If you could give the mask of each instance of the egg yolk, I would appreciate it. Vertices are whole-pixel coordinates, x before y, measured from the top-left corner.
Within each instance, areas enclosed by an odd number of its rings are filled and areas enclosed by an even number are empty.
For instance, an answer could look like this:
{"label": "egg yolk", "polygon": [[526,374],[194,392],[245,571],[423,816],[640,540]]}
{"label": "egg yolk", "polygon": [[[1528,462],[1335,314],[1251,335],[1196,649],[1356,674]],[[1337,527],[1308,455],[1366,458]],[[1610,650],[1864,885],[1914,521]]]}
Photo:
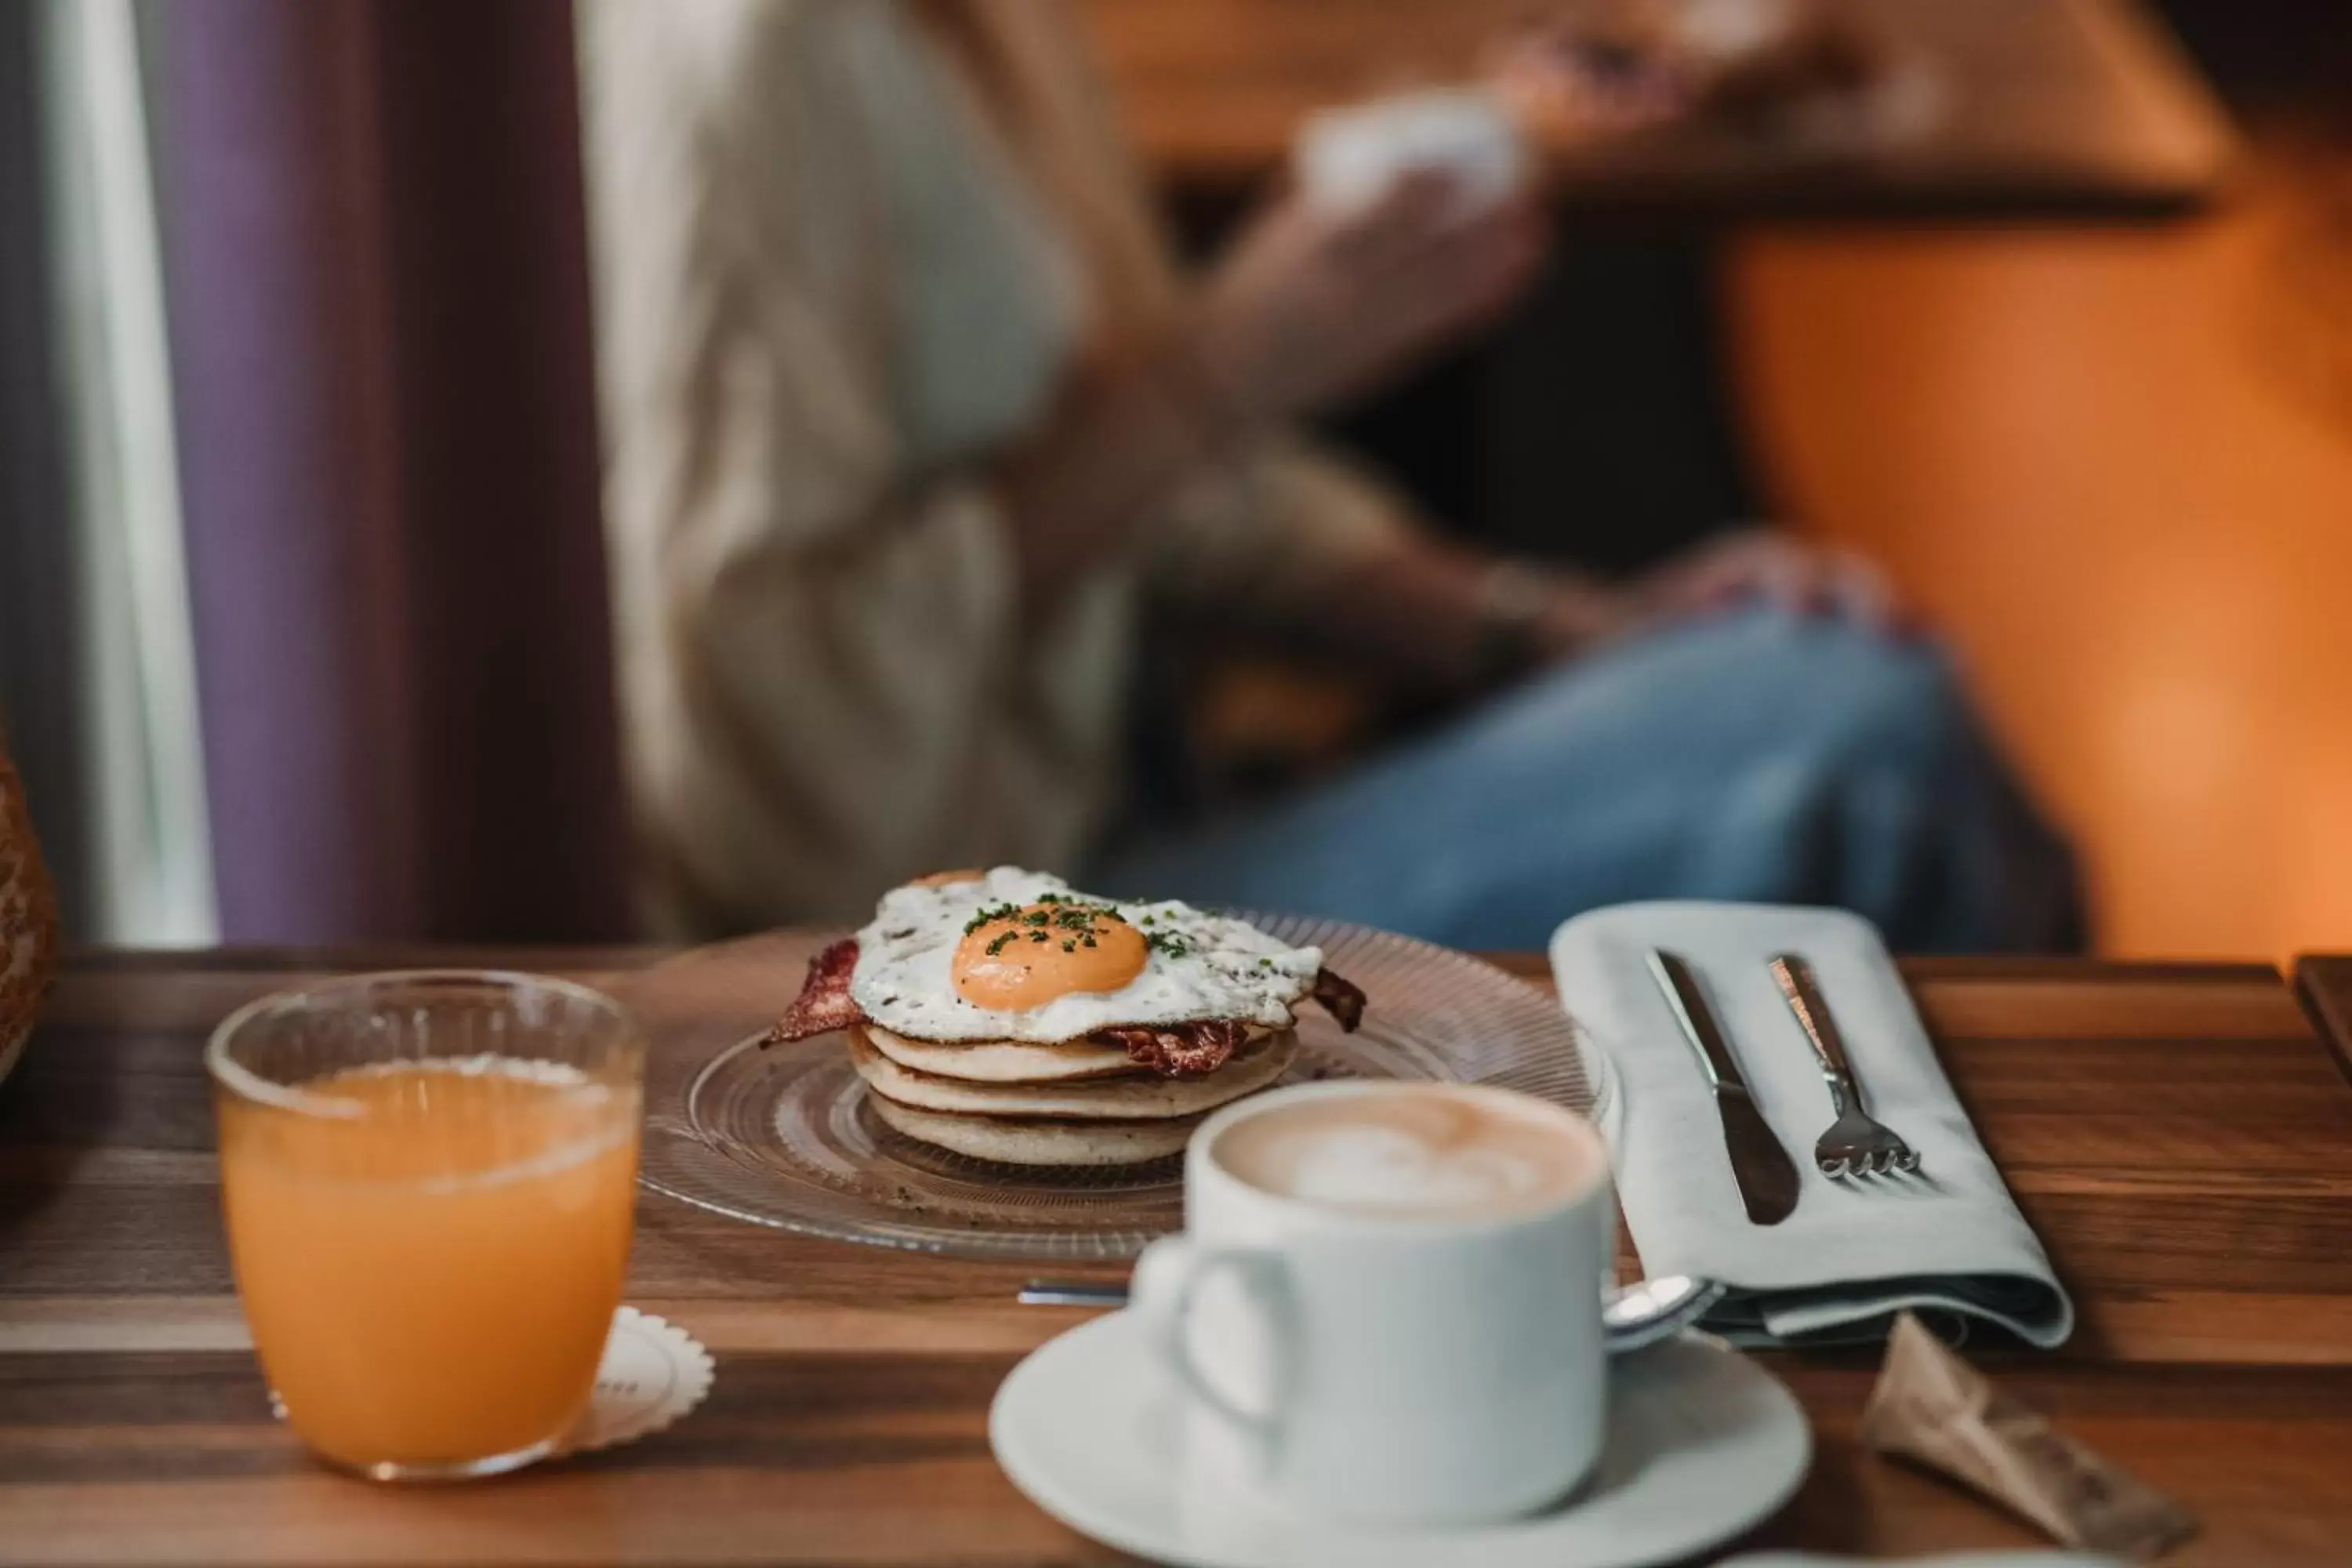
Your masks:
{"label": "egg yolk", "polygon": [[978,1007],[1006,1011],[1032,1009],[1068,994],[1112,992],[1122,988],[1144,969],[1149,955],[1144,936],[1131,925],[1111,914],[1066,903],[1038,903],[992,919],[965,932],[953,956],[950,973],[957,994]]}

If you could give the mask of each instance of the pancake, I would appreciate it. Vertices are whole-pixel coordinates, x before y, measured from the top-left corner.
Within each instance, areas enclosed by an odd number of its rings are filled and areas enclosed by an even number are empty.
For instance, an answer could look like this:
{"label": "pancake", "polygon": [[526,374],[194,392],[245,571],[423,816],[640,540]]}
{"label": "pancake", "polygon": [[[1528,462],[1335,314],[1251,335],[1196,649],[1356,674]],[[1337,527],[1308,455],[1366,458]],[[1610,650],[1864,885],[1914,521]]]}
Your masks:
{"label": "pancake", "polygon": [[939,1077],[984,1083],[1048,1083],[1130,1074],[1138,1068],[1123,1049],[1082,1039],[1050,1045],[1010,1041],[939,1042],[911,1038],[869,1023],[851,1028],[853,1038],[862,1035],[869,1047],[905,1068]]}
{"label": "pancake", "polygon": [[1051,1118],[1081,1121],[1159,1121],[1196,1116],[1272,1084],[1295,1058],[1297,1043],[1294,1031],[1265,1035],[1212,1074],[1195,1079],[1171,1079],[1132,1068],[1121,1076],[1034,1083],[976,1082],[912,1070],[874,1047],[866,1030],[852,1030],[848,1040],[851,1062],[877,1096],[913,1109],[1000,1118]]}
{"label": "pancake", "polygon": [[[1080,1039],[1053,1044],[1012,1041],[942,1042],[907,1037],[868,1022],[851,1026],[852,1037],[861,1034],[872,1048],[909,1070],[976,1083],[1048,1083],[1132,1075],[1139,1068],[1122,1048]],[[1277,1031],[1263,1026],[1250,1025],[1245,1054]]]}
{"label": "pancake", "polygon": [[1181,1153],[1202,1115],[1139,1121],[1073,1121],[942,1113],[903,1105],[877,1094],[869,1097],[876,1113],[887,1124],[911,1139],[973,1159],[1008,1164],[1073,1169],[1104,1169],[1141,1163]]}

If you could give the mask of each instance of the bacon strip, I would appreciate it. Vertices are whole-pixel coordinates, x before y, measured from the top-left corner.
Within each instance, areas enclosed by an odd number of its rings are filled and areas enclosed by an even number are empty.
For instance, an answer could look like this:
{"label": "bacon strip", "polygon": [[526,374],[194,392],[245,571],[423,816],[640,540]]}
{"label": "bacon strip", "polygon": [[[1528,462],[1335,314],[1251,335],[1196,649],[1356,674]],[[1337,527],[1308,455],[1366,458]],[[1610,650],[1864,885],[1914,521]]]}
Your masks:
{"label": "bacon strip", "polygon": [[1366,994],[1358,987],[1328,969],[1318,969],[1310,995],[1338,1021],[1345,1031],[1353,1032],[1359,1027],[1367,1002]]}
{"label": "bacon strip", "polygon": [[860,1005],[852,995],[849,988],[860,949],[856,938],[839,940],[823,950],[810,963],[802,992],[761,1041],[761,1047],[799,1041],[868,1021]]}
{"label": "bacon strip", "polygon": [[1247,1026],[1239,1020],[1210,1020],[1158,1027],[1127,1026],[1097,1030],[1087,1038],[1124,1049],[1130,1060],[1166,1079],[1190,1079],[1210,1075],[1229,1061],[1247,1037]]}

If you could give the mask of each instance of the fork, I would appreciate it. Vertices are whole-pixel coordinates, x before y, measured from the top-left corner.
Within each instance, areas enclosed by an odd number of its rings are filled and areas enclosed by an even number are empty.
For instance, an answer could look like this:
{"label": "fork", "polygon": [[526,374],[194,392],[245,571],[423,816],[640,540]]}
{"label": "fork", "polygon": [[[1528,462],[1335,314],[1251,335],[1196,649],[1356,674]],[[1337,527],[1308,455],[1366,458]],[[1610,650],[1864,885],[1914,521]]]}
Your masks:
{"label": "fork", "polygon": [[1838,1119],[1816,1143],[1815,1161],[1822,1174],[1833,1178],[1910,1173],[1919,1170],[1920,1158],[1903,1139],[1868,1114],[1838,1031],[1819,992],[1809,964],[1798,954],[1783,954],[1771,959],[1769,968],[1820,1062]]}

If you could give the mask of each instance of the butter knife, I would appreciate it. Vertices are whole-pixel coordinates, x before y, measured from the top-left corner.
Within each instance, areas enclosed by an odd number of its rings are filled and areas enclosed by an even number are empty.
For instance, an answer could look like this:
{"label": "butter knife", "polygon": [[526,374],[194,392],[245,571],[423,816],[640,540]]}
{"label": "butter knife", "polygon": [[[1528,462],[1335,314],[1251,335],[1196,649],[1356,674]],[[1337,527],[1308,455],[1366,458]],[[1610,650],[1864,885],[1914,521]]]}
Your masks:
{"label": "butter knife", "polygon": [[1677,954],[1653,949],[1649,965],[1687,1041],[1699,1058],[1719,1114],[1731,1166],[1749,1220],[1759,1226],[1775,1225],[1785,1219],[1797,1205],[1801,1182],[1794,1163],[1759,1110],[1691,969]]}

